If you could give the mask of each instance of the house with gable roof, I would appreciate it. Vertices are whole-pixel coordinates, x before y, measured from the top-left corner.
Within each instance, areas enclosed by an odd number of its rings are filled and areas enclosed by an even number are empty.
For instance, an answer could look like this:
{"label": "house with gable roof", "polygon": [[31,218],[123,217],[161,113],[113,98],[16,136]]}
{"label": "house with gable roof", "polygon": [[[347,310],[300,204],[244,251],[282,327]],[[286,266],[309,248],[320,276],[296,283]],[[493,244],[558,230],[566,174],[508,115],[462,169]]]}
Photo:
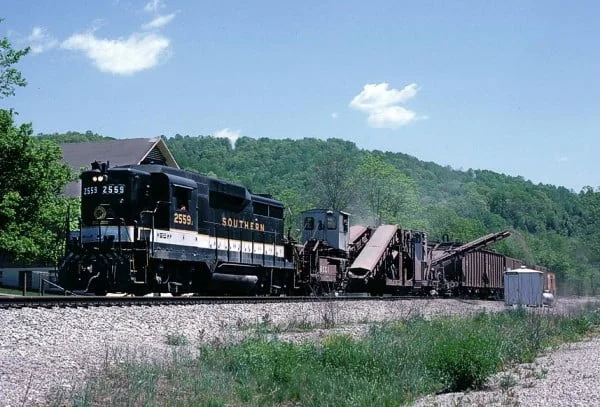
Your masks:
{"label": "house with gable roof", "polygon": [[[156,164],[179,168],[179,166],[162,138],[138,138],[76,143],[65,143],[60,146],[63,152],[63,161],[70,166],[74,173],[79,174],[83,168],[87,170],[94,161],[103,162],[108,162],[111,167],[130,164]],[[79,179],[68,184],[65,190],[65,195],[71,197],[79,197],[81,192],[81,181]]]}

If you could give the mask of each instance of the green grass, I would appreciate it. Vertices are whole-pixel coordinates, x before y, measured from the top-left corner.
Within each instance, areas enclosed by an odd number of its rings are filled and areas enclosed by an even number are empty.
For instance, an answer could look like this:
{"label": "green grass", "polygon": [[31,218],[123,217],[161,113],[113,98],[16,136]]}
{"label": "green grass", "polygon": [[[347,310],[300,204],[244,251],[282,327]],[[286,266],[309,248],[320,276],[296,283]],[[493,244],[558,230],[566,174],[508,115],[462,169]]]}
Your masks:
{"label": "green grass", "polygon": [[[269,335],[257,335],[237,344],[201,345],[195,356],[181,352],[174,345],[171,359],[161,362],[141,362],[136,357],[125,363],[107,363],[103,373],[75,392],[56,400],[56,405],[89,406],[103,405],[124,406],[294,406],[395,406],[409,402],[425,394],[478,388],[493,374],[515,363],[532,361],[543,349],[568,341],[579,340],[600,323],[600,314],[591,306],[576,315],[562,316],[538,315],[521,310],[492,314],[482,314],[468,318],[442,318],[429,321],[417,318],[406,321],[375,326],[366,337],[358,339],[342,335],[330,336],[321,341],[296,344],[266,339]],[[166,341],[172,345],[180,344],[181,336],[170,334]]]}
{"label": "green grass", "polygon": [[182,334],[178,333],[173,333],[169,332],[166,336],[166,343],[171,346],[183,346],[188,344],[189,342],[186,336]]}
{"label": "green grass", "polygon": [[[23,290],[21,289],[13,289],[0,287],[0,294],[17,295],[23,295]],[[34,291],[28,290],[26,294],[28,295],[26,296],[39,296],[39,290]]]}

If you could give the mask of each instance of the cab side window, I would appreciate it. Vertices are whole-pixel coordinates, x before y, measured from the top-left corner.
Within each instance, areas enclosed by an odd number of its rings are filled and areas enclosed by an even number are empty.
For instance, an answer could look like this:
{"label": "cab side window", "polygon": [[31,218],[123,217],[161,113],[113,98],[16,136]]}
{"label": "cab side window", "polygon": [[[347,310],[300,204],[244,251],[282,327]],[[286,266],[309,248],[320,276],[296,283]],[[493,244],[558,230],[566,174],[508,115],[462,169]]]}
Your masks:
{"label": "cab side window", "polygon": [[187,211],[190,210],[191,189],[175,186],[174,189],[174,198],[175,210]]}
{"label": "cab side window", "polygon": [[337,224],[336,217],[332,214],[328,214],[327,217],[327,229],[330,230],[336,230],[337,228]]}
{"label": "cab side window", "polygon": [[304,220],[304,230],[314,230],[314,218],[312,217],[306,217]]}

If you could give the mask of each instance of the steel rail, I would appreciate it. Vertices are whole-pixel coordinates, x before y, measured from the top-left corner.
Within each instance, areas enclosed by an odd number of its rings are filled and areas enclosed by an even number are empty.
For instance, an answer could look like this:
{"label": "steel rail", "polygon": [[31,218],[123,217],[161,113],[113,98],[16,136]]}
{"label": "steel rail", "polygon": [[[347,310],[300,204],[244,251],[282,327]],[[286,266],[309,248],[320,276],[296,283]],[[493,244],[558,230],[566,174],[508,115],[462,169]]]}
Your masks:
{"label": "steel rail", "polygon": [[204,304],[249,304],[315,302],[371,301],[390,301],[416,299],[432,299],[432,297],[382,296],[261,296],[230,296],[208,297],[199,296],[187,297],[124,297],[100,296],[0,296],[0,309],[19,308],[60,308],[130,306],[157,306],[174,305],[178,306]]}

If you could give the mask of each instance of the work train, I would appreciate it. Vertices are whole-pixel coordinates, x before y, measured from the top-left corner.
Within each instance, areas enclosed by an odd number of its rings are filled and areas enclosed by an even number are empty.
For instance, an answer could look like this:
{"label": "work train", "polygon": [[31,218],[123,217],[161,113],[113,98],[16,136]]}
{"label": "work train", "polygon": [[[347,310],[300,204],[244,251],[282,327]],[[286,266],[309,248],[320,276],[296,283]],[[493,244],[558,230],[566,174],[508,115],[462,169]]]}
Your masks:
{"label": "work train", "polygon": [[82,173],[80,230],[69,234],[66,254],[59,267],[59,283],[68,290],[83,290],[100,295],[110,292],[140,294],[168,292],[174,295],[186,293],[213,294],[294,295],[356,293],[384,294],[389,293],[436,295],[502,296],[502,272],[522,265],[517,260],[483,249],[488,244],[508,236],[508,232],[491,234],[464,245],[428,242],[425,232],[402,229],[395,225],[382,225],[376,228],[350,224],[350,215],[344,212],[315,209],[301,213],[301,240],[297,242],[284,233],[284,205],[267,194],[254,194],[243,186],[200,174],[160,165],[128,165],[109,168],[108,163],[94,162],[91,169]]}

